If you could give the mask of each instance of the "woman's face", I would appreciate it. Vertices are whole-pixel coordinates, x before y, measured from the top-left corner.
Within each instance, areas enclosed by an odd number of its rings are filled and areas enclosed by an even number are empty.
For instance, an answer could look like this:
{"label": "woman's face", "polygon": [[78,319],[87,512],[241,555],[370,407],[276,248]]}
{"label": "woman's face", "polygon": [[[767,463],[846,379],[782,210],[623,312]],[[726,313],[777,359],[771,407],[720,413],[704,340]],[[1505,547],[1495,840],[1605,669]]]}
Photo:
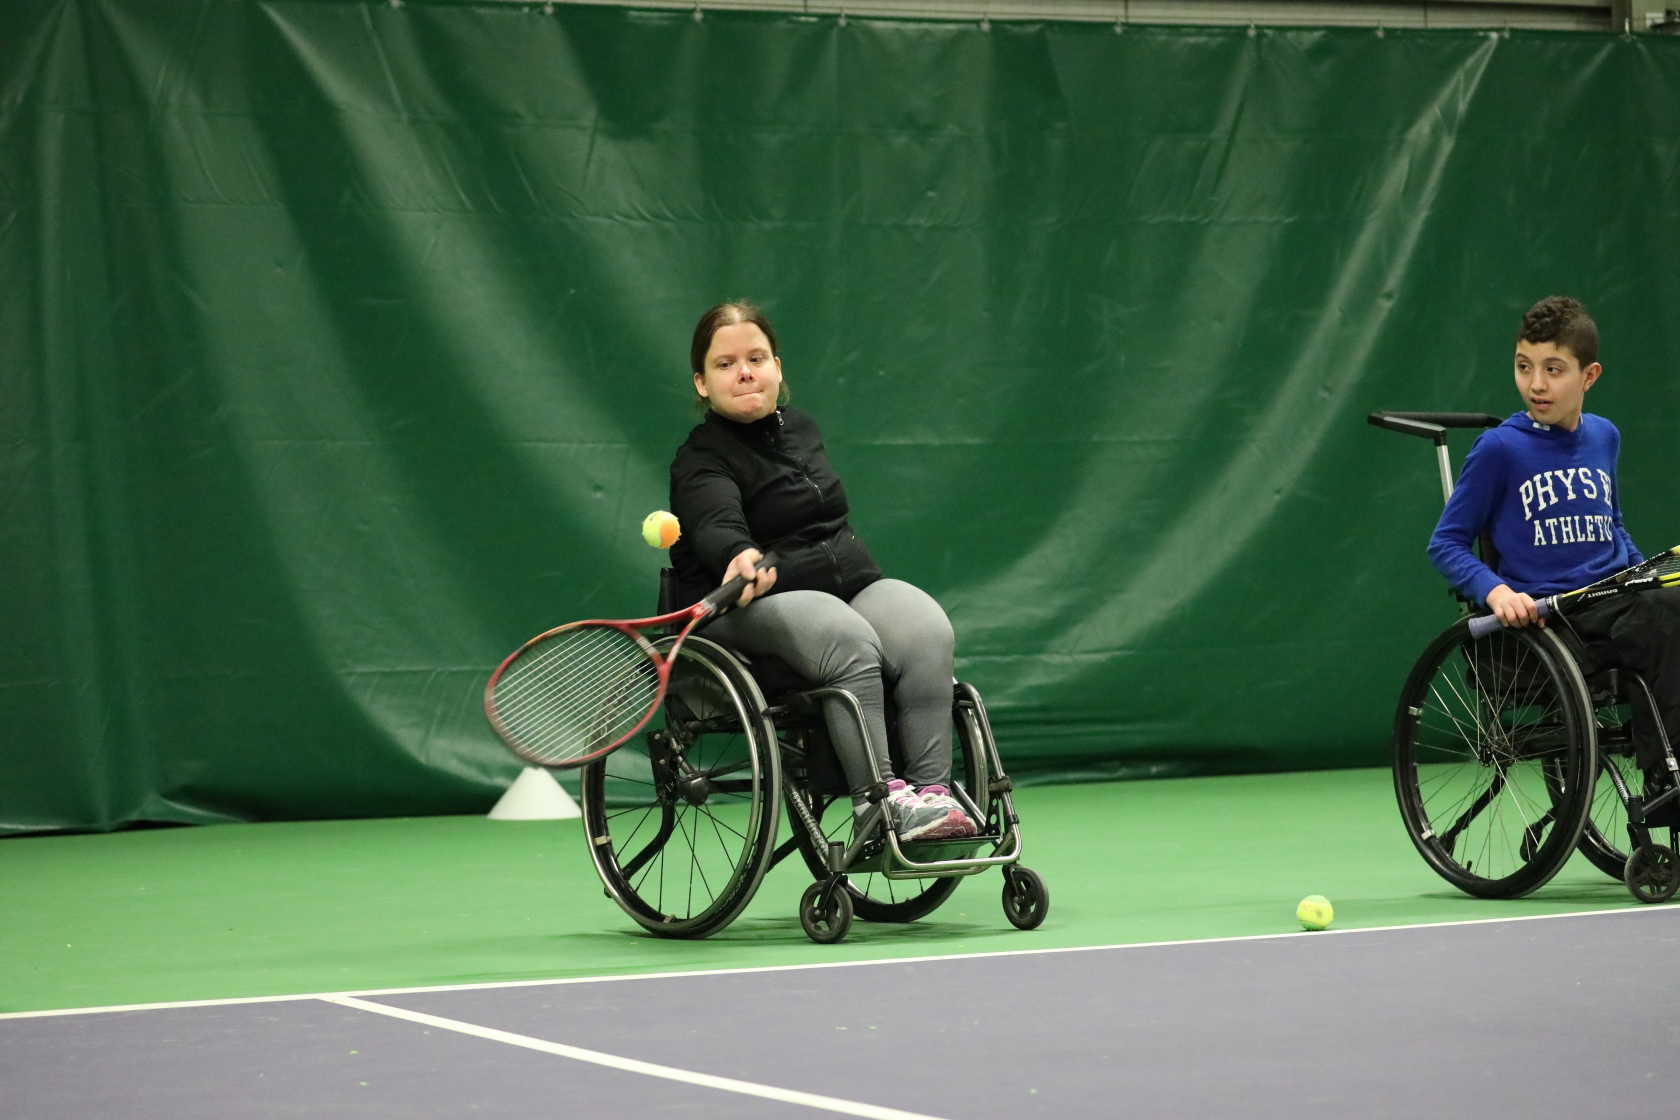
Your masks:
{"label": "woman's face", "polygon": [[780,360],[772,353],[768,338],[756,324],[747,321],[723,325],[714,333],[702,369],[693,373],[695,389],[712,410],[729,419],[741,422],[752,422],[770,415],[776,410],[782,381]]}

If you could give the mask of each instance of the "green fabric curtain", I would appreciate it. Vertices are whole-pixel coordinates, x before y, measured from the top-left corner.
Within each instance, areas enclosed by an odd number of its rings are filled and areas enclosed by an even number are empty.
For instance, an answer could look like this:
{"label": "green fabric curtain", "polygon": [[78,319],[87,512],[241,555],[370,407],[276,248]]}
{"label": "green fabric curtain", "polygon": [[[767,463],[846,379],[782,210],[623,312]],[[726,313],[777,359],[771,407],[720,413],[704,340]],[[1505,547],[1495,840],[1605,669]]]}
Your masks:
{"label": "green fabric curtain", "polygon": [[1622,424],[1628,525],[1647,549],[1680,541],[1680,504],[1666,485],[1680,220],[1680,40],[1580,34],[1148,28],[1072,23],[949,23],[493,3],[200,0],[10,0],[0,11],[0,478],[5,640],[0,643],[0,830],[103,829],[133,822],[481,812],[518,770],[482,722],[479,691],[498,659],[532,631],[576,617],[646,614],[660,561],[636,534],[643,514],[665,504],[665,466],[693,416],[685,366],[692,321],[717,298],[757,297],[777,321],[794,399],[819,417],[854,500],[855,522],[886,567],[943,600],[959,632],[959,673],[986,694],[1007,761],[1027,781],[1378,764],[1404,668],[1454,609],[1422,553],[1439,499],[1429,447],[1364,425],[1374,407],[1511,411],[1510,332],[1529,301],[1558,290],[1582,296],[1600,317],[1607,374],[1590,403]]}

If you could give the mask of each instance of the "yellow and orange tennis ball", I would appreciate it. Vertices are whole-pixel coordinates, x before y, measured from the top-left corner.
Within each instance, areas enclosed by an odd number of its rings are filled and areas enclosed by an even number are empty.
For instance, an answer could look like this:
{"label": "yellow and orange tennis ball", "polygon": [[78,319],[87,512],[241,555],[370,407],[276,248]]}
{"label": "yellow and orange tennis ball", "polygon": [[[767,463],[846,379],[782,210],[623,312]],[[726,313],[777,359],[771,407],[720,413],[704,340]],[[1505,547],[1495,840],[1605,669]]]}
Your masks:
{"label": "yellow and orange tennis ball", "polygon": [[642,524],[642,537],[649,546],[656,548],[670,548],[681,536],[679,521],[672,513],[662,510],[656,510],[646,516]]}

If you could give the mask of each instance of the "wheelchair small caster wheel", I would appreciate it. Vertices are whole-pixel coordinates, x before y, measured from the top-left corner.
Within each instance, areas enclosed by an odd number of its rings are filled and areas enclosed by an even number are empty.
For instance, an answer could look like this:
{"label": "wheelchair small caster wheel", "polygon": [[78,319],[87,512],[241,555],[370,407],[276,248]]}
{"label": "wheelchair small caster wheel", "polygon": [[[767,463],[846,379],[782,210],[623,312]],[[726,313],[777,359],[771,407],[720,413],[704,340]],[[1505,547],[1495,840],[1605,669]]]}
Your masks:
{"label": "wheelchair small caster wheel", "polygon": [[1027,930],[1036,928],[1044,921],[1048,906],[1048,892],[1043,880],[1036,872],[1018,865],[1004,868],[1004,886],[1002,894],[1002,904],[1006,917],[1018,929]]}
{"label": "wheelchair small caster wheel", "polygon": [[835,886],[828,907],[821,907],[821,897],[826,883],[816,882],[807,887],[800,900],[799,916],[802,927],[811,940],[820,944],[837,943],[845,937],[853,920],[854,908],[851,895],[844,885]]}
{"label": "wheelchair small caster wheel", "polygon": [[1670,847],[1648,843],[1637,847],[1628,858],[1624,868],[1623,879],[1634,898],[1647,903],[1661,903],[1672,897],[1680,887],[1680,856]]}

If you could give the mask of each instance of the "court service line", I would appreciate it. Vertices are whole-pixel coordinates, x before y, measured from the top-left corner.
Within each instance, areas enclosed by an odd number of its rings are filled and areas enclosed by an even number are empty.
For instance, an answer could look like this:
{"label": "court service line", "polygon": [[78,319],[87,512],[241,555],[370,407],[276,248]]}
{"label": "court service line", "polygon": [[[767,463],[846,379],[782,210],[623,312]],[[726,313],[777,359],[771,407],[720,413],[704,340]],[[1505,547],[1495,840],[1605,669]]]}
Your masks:
{"label": "court service line", "polygon": [[950,961],[1197,946],[1303,938],[1357,937],[1361,935],[1505,923],[1530,922],[1613,915],[1677,915],[1680,907],[1623,905],[1603,909],[1336,929],[1308,933],[1300,930],[1273,933],[1042,948],[808,962],[776,965],[616,974],[381,988],[362,988],[338,992],[314,992],[0,1012],[0,1020],[228,1006],[337,998],[341,996],[384,996],[542,987],[627,981],[660,980],[806,970],[930,963]]}
{"label": "court service line", "polygon": [[686,1084],[875,1120],[940,1120],[928,1115],[677,1068],[575,1046],[344,995],[319,997],[324,1001],[357,1010],[379,1014],[477,1038],[640,1075],[660,1078]]}

